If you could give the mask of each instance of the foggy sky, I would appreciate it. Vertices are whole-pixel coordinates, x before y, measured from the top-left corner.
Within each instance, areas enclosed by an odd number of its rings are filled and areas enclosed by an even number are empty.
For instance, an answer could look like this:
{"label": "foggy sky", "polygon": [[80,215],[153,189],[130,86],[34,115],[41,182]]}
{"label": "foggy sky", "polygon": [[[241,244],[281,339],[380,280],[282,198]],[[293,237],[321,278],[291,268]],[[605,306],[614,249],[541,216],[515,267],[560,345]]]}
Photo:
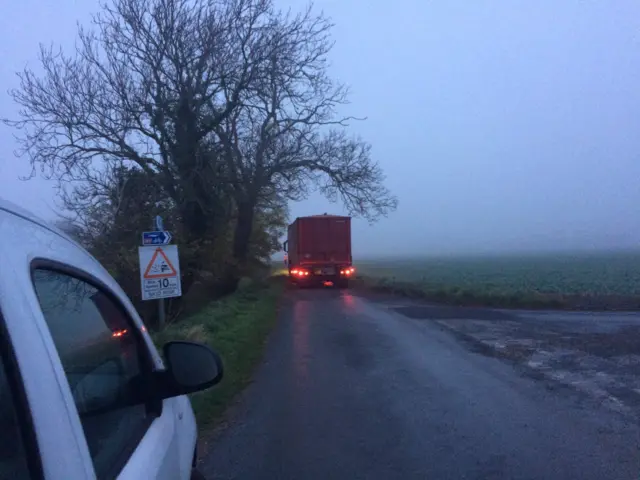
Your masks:
{"label": "foggy sky", "polygon": [[[323,0],[314,3],[335,21],[331,73],[352,87],[352,102],[343,113],[369,117],[351,128],[373,143],[373,154],[388,174],[387,185],[399,196],[399,210],[371,227],[362,221],[354,221],[354,255],[399,254],[424,254],[637,247],[640,229],[640,3],[634,0],[589,2],[581,0],[516,1],[442,0]],[[73,45],[76,21],[85,22],[98,3],[92,0],[24,0],[3,3],[0,19],[0,117],[16,115],[16,108],[4,92],[17,84],[14,72],[35,61],[39,42]],[[52,185],[40,179],[23,182],[16,177],[29,173],[28,161],[12,156],[16,146],[9,128],[0,128],[0,195],[48,219],[55,218],[56,207]],[[316,196],[291,207],[292,216],[325,213],[343,213],[343,209]],[[299,7],[307,2],[291,0],[280,5]]]}

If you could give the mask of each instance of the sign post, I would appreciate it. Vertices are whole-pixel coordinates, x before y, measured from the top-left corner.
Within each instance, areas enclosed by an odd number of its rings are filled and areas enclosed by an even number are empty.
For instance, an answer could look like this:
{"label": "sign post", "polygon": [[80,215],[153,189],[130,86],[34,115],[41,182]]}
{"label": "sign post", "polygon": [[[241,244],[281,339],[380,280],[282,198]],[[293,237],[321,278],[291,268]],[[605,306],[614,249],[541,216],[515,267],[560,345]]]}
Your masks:
{"label": "sign post", "polygon": [[163,327],[165,323],[165,309],[164,298],[179,297],[182,293],[178,249],[177,245],[167,245],[171,240],[171,234],[163,229],[162,217],[158,216],[154,218],[153,227],[157,230],[150,232],[143,232],[142,237],[143,246],[139,247],[139,257],[142,300],[158,300],[159,328]]}

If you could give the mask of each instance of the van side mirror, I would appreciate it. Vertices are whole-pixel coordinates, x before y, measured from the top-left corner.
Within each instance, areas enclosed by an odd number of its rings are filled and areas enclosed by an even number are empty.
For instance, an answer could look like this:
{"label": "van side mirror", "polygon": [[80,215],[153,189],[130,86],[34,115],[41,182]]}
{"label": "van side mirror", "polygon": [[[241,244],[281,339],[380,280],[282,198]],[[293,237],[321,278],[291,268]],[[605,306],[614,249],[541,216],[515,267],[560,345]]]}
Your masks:
{"label": "van side mirror", "polygon": [[286,240],[283,244],[283,250],[284,252],[288,252],[288,240]]}
{"label": "van side mirror", "polygon": [[218,354],[206,345],[194,342],[180,341],[171,341],[164,345],[163,350],[167,365],[167,370],[157,380],[156,386],[157,392],[161,398],[168,398],[204,390],[220,382],[223,377],[223,364]]}

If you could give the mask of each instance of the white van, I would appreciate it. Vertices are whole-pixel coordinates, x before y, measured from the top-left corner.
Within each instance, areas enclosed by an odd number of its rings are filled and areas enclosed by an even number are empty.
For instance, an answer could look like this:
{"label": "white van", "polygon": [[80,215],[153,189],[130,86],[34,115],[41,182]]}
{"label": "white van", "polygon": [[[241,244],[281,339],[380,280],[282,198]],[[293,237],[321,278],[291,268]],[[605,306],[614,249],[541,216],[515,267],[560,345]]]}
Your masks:
{"label": "white van", "polygon": [[222,379],[222,365],[219,356],[206,346],[188,342],[170,342],[164,346],[165,366],[132,304],[117,283],[89,253],[63,233],[8,202],[0,200],[0,479],[52,479],[67,480],[105,478],[178,480],[201,477],[195,469],[196,461],[197,428],[191,405],[185,394],[211,387]]}

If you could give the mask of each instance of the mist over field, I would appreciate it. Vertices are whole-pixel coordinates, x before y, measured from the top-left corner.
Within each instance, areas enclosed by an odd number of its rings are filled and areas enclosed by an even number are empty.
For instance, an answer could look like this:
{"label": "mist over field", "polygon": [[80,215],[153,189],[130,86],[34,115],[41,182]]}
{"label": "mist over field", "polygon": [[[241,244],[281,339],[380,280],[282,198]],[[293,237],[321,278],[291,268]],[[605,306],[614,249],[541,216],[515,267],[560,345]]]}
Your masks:
{"label": "mist over field", "polygon": [[[353,123],[353,130],[372,140],[374,154],[386,171],[389,187],[400,197],[398,210],[372,227],[356,219],[353,229],[354,254],[359,258],[394,255],[421,256],[517,252],[591,251],[638,248],[640,235],[640,160],[640,88],[640,59],[636,32],[640,31],[640,4],[633,2],[571,2],[402,2],[390,10],[386,2],[320,2],[322,8],[337,20],[337,37],[334,67],[352,86],[353,100],[347,110],[368,116],[367,121]],[[308,201],[292,205],[292,216],[345,212],[340,208],[313,194]]]}
{"label": "mist over field", "polygon": [[533,261],[541,259],[575,259],[602,258],[625,258],[629,259],[640,258],[640,248],[585,248],[551,249],[534,249],[494,250],[482,251],[478,250],[460,251],[437,251],[417,253],[389,252],[385,253],[359,254],[356,259],[360,262],[381,262],[408,261],[412,262],[419,261],[447,260],[473,261],[478,260],[482,261],[523,259]]}
{"label": "mist over field", "polygon": [[[398,255],[416,256],[541,251],[547,252],[637,248],[640,235],[640,160],[640,59],[637,33],[640,29],[640,3],[630,0],[614,2],[552,1],[530,2],[431,2],[404,0],[389,8],[388,2],[358,0],[347,2],[320,0],[314,4],[334,21],[330,73],[351,87],[350,103],[338,112],[368,119],[351,122],[350,131],[372,143],[372,154],[387,174],[387,185],[399,198],[398,210],[371,226],[360,220],[354,220],[353,242],[356,258]],[[16,71],[35,60],[39,42],[73,46],[76,20],[86,21],[99,4],[93,1],[79,3],[68,0],[49,5],[34,1],[7,4],[0,31],[5,48],[0,73],[0,88],[3,92],[17,85]],[[3,180],[2,195],[47,218],[55,218],[57,207],[52,184],[40,178],[25,183],[16,178],[29,172],[28,164],[12,159],[16,145],[9,129],[0,130],[0,175]],[[316,192],[303,202],[291,204],[290,218],[327,212],[345,213],[339,202],[333,205]],[[6,96],[0,97],[0,109],[4,116],[15,116],[18,107]],[[307,3],[301,0],[281,0],[277,5],[298,10]],[[29,25],[29,29],[15,29],[12,25]]]}

